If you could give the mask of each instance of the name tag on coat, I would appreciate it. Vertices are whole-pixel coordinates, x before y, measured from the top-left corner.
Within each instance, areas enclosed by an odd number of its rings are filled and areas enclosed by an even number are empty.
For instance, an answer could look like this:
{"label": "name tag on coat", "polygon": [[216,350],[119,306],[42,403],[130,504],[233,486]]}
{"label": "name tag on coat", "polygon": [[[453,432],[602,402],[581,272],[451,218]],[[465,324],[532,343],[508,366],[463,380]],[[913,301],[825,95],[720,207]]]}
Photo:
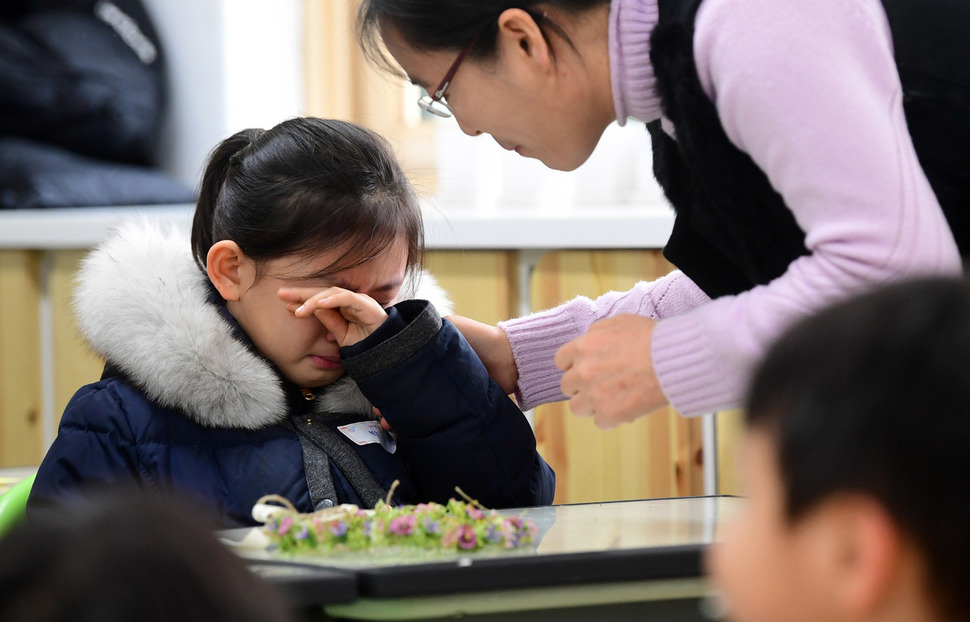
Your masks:
{"label": "name tag on coat", "polygon": [[396,438],[394,434],[383,429],[378,421],[369,420],[345,425],[338,426],[337,429],[353,442],[360,446],[375,443],[379,443],[389,453],[393,454],[396,450]]}

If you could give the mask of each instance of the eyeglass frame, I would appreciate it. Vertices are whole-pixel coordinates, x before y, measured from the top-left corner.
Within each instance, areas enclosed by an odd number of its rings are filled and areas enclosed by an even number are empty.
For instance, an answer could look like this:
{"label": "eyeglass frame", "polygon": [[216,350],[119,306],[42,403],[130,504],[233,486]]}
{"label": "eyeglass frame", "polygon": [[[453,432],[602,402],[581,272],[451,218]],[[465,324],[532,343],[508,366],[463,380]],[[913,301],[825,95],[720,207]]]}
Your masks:
{"label": "eyeglass frame", "polygon": [[[442,118],[449,118],[454,115],[448,104],[444,99],[444,95],[460,65],[473,48],[481,36],[481,32],[473,37],[459,53],[433,94],[423,96],[419,98],[417,103],[422,110]],[[443,108],[440,107],[435,104],[440,104]]]}

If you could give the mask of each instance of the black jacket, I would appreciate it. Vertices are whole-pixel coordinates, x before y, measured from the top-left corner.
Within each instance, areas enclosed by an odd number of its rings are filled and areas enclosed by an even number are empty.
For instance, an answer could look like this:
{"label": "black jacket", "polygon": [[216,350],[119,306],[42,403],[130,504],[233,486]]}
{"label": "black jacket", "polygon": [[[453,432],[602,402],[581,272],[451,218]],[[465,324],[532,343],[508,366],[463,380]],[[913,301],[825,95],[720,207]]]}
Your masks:
{"label": "black jacket", "polygon": [[[663,254],[712,298],[742,292],[781,276],[793,260],[806,253],[804,235],[786,204],[751,158],[728,141],[715,107],[702,88],[693,55],[694,20],[702,0],[659,0],[659,21],[651,36],[651,57],[664,114],[674,124],[676,140],[664,133],[658,120],[648,125],[654,149],[654,173],[676,211],[675,224]],[[970,256],[970,46],[970,3],[947,0],[883,0],[892,32],[897,63],[903,86],[905,115],[919,160],[941,205],[962,255]]]}

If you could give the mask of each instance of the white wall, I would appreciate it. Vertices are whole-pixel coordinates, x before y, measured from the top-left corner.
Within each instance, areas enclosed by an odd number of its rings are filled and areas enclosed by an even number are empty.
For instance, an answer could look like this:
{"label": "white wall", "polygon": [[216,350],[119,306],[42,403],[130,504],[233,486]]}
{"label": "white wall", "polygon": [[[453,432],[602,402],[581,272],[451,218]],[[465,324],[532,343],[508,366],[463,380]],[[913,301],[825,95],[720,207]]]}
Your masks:
{"label": "white wall", "polygon": [[444,207],[474,209],[487,212],[505,209],[532,210],[544,213],[564,213],[609,207],[655,207],[668,208],[662,192],[653,175],[650,139],[643,123],[631,120],[622,128],[614,122],[607,128],[590,158],[574,171],[566,172],[548,169],[539,161],[504,150],[489,135],[470,137],[462,133],[454,121],[434,119],[440,125],[437,133],[438,167],[438,191],[435,202]]}
{"label": "white wall", "polygon": [[167,57],[170,88],[169,107],[158,163],[179,179],[193,186],[198,185],[206,156],[217,143],[237,131],[249,127],[269,127],[289,117],[303,114],[303,17],[301,0],[143,0],[157,28]]}

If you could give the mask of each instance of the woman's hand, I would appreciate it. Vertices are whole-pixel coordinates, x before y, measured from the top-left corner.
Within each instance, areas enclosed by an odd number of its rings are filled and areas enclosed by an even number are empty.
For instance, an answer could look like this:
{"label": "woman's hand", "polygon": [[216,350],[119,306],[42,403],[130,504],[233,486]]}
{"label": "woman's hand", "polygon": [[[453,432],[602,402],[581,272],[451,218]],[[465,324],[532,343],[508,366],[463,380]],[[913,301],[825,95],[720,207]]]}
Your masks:
{"label": "woman's hand", "polygon": [[509,395],[516,390],[518,379],[518,371],[507,335],[502,329],[461,316],[454,315],[447,317],[460,331],[482,361],[491,378]]}
{"label": "woman's hand", "polygon": [[281,288],[278,292],[279,297],[287,302],[287,309],[299,317],[308,317],[313,315],[333,334],[336,341],[341,347],[355,344],[374,332],[387,318],[387,314],[378,302],[368,296],[337,287],[323,288]]}
{"label": "woman's hand", "polygon": [[668,404],[668,400],[660,387],[652,362],[650,346],[655,320],[638,315],[624,314],[602,320],[593,324],[586,333],[563,346],[556,354],[555,363],[564,373],[561,383],[562,392],[570,399],[570,407],[574,414],[585,417],[592,416],[596,425],[601,428],[611,428],[649,413]]}

